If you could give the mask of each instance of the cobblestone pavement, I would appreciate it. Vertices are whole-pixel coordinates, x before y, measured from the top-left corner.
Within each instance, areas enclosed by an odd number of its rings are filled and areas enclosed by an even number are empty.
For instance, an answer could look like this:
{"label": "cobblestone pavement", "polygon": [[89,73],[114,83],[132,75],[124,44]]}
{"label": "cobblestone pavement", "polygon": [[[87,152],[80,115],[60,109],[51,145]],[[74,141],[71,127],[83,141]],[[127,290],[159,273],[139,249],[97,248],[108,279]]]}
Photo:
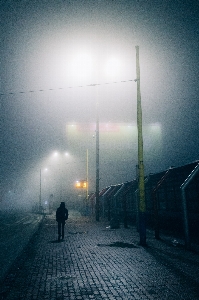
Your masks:
{"label": "cobblestone pavement", "polygon": [[154,240],[151,234],[147,232],[147,246],[142,248],[139,244],[139,236],[135,228],[122,228],[113,230],[108,228],[108,223],[92,221],[85,217],[69,218],[65,227],[66,236],[64,241],[57,242],[57,225],[53,216],[47,216],[39,229],[22,254],[14,264],[9,274],[5,279],[0,291],[1,299],[14,300],[27,300],[31,299],[54,300],[108,299],[112,300],[127,299],[165,299],[169,300],[176,299],[199,299],[199,257],[198,253],[187,251],[182,247],[173,245],[166,240],[158,241]]}

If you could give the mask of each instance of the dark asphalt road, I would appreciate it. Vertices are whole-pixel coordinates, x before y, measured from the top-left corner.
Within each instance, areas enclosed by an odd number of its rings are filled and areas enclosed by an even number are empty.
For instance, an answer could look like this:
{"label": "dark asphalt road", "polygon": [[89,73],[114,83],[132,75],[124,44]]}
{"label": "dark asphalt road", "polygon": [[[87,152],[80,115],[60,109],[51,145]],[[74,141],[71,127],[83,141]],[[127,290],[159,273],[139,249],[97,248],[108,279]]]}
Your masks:
{"label": "dark asphalt road", "polygon": [[36,230],[37,230],[40,223],[43,217],[42,215],[34,214],[25,212],[13,211],[14,212],[8,211],[1,211],[0,214],[0,262],[1,268],[0,277],[0,281],[2,280],[6,273],[9,269],[14,261],[23,250]]}

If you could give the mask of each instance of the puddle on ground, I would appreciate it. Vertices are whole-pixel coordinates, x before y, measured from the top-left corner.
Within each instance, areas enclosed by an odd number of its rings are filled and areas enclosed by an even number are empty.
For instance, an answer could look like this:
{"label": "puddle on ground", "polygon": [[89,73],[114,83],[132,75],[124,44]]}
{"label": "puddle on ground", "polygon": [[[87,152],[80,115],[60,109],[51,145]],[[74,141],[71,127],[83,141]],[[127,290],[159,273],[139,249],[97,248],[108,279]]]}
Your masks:
{"label": "puddle on ground", "polygon": [[68,234],[72,234],[73,235],[78,234],[89,233],[87,232],[68,232]]}
{"label": "puddle on ground", "polygon": [[63,239],[59,240],[61,241],[57,240],[49,241],[49,243],[60,243],[66,241]]}
{"label": "puddle on ground", "polygon": [[119,241],[109,244],[97,244],[98,247],[112,247],[127,248],[138,248],[136,245],[128,243],[120,242]]}

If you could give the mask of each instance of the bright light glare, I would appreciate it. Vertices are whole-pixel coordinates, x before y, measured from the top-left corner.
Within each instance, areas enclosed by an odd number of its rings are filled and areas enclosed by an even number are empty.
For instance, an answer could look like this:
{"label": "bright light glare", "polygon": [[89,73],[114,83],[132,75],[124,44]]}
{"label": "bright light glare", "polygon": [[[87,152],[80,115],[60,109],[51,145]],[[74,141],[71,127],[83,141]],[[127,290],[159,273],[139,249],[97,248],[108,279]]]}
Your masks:
{"label": "bright light glare", "polygon": [[155,123],[150,124],[150,130],[155,134],[161,134],[161,124],[157,122]]}
{"label": "bright light glare", "polygon": [[71,67],[70,65],[71,73],[71,74],[74,79],[74,80],[78,79],[82,80],[83,78],[86,79],[90,79],[93,67],[93,64],[92,59],[90,55],[86,53],[78,53],[80,54],[75,54],[71,62]]}
{"label": "bright light glare", "polygon": [[106,64],[105,69],[105,74],[108,76],[118,76],[120,74],[121,68],[121,62],[118,58],[114,57],[110,58]]}

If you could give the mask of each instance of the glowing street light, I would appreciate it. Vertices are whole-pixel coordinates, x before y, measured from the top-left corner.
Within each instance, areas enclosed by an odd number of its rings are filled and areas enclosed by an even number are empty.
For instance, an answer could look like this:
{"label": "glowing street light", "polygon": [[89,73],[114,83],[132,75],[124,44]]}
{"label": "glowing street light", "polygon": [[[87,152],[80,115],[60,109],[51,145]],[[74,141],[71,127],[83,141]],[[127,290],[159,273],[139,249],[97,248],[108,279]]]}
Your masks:
{"label": "glowing street light", "polygon": [[116,57],[114,57],[114,56],[110,58],[107,62],[105,66],[105,74],[112,79],[116,80],[116,74],[120,74],[121,64],[121,60]]}
{"label": "glowing street light", "polygon": [[86,189],[87,187],[87,180],[81,180],[79,181],[80,180],[76,181],[75,186],[77,188],[81,188]]}

